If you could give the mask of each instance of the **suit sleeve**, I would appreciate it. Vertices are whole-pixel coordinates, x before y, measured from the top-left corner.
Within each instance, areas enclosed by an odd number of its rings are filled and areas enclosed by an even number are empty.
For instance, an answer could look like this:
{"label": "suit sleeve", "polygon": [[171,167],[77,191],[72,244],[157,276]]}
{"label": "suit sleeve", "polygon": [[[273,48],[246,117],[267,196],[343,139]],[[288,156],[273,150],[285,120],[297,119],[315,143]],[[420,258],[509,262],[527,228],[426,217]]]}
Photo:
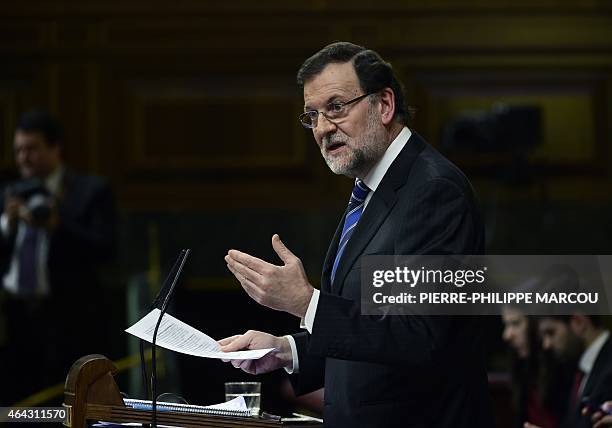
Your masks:
{"label": "suit sleeve", "polygon": [[88,257],[95,262],[112,258],[115,252],[116,216],[114,198],[110,187],[105,180],[97,180],[84,199],[82,208],[74,212],[67,210],[60,210],[60,222],[55,233],[55,238],[60,241],[62,248],[71,248],[79,252],[80,257]]}
{"label": "suit sleeve", "polygon": [[[319,300],[312,333],[308,345],[308,358],[323,357],[388,364],[409,365],[414,368],[427,367],[434,363],[448,351],[450,338],[449,333],[453,331],[452,340],[470,340],[469,336],[460,338],[464,334],[468,334],[475,320],[469,317],[457,318],[445,316],[366,316],[361,314],[360,303],[334,294],[322,292]],[[482,231],[470,194],[466,195],[463,189],[451,180],[439,178],[429,181],[404,198],[410,201],[396,208],[403,210],[395,229],[398,233],[392,238],[394,254],[477,254],[481,251]]]}
{"label": "suit sleeve", "polygon": [[12,231],[5,235],[4,233],[0,233],[0,278],[4,276],[9,267],[15,244],[16,235],[16,231]]}
{"label": "suit sleeve", "polygon": [[292,335],[295,341],[299,360],[299,373],[291,375],[289,378],[295,391],[296,395],[302,395],[313,391],[322,387],[324,382],[324,376],[325,358],[318,356],[311,355],[308,351],[309,343],[311,336],[308,332],[303,332]]}

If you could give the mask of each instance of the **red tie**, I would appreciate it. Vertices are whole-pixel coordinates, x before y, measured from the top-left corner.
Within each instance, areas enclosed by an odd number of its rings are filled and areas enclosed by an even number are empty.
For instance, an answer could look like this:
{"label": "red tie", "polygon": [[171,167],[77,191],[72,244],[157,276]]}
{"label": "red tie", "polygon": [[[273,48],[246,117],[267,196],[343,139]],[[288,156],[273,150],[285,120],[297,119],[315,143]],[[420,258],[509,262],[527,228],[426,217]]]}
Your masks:
{"label": "red tie", "polygon": [[574,383],[572,390],[572,404],[574,408],[578,408],[579,405],[580,407],[580,387],[585,374],[582,370],[578,369],[577,369],[575,374],[575,378]]}

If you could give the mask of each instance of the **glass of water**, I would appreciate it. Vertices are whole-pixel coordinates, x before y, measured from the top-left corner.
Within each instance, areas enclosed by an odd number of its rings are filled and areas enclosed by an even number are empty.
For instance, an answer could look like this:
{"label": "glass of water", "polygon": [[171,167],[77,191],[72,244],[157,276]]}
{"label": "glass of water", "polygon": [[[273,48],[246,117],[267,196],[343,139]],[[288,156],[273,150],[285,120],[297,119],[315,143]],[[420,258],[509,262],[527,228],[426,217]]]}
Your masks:
{"label": "glass of water", "polygon": [[225,400],[228,401],[233,399],[239,396],[243,396],[247,407],[250,410],[252,415],[256,416],[260,414],[261,400],[261,382],[225,382]]}

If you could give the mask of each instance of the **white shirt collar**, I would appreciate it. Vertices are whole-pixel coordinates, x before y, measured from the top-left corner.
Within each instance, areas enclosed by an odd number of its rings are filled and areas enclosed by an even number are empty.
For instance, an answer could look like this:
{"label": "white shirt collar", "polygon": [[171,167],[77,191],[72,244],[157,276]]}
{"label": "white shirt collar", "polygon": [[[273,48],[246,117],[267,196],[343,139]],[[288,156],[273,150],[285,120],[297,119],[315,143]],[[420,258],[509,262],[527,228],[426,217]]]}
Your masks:
{"label": "white shirt collar", "polygon": [[61,165],[52,172],[47,176],[45,180],[45,184],[47,188],[53,195],[57,196],[61,189],[62,180],[64,173],[64,169]]}
{"label": "white shirt collar", "polygon": [[589,374],[592,370],[594,364],[599,354],[601,349],[605,343],[609,336],[609,332],[610,331],[606,330],[600,334],[583,353],[580,359],[579,363],[579,367],[585,374]]}
{"label": "white shirt collar", "polygon": [[367,175],[363,178],[363,182],[368,186],[372,193],[376,190],[389,168],[406,144],[411,136],[411,131],[405,126],[391,143],[380,160],[376,163]]}

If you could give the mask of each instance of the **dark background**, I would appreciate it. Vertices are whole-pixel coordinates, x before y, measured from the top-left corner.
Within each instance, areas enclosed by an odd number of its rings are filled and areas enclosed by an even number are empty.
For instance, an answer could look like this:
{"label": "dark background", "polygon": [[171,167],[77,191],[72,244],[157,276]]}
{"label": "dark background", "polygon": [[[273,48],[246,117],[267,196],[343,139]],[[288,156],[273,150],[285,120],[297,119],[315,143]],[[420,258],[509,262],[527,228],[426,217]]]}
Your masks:
{"label": "dark background", "polygon": [[[116,194],[120,217],[120,254],[116,264],[104,272],[106,287],[92,292],[108,305],[108,343],[99,351],[116,360],[134,352],[122,330],[143,311],[127,297],[130,290],[141,290],[140,302],[147,302],[180,248],[189,247],[194,251],[171,313],[216,338],[255,328],[280,333],[296,331],[298,320],[259,307],[249,299],[227,272],[222,258],[229,248],[237,248],[276,261],[269,242],[276,232],[304,263],[312,282],[317,285],[323,256],[347,200],[352,181],[329,173],[311,136],[296,121],[303,102],[295,86],[295,73],[303,60],[333,40],[349,40],[379,51],[394,67],[405,85],[407,102],[418,110],[411,127],[455,161],[469,176],[480,197],[487,223],[487,251],[492,254],[609,254],[612,246],[612,137],[612,4],[603,0],[534,0],[336,1],[289,2],[283,1],[74,1],[3,1],[0,14],[0,175],[14,174],[12,139],[18,114],[34,106],[46,107],[60,117],[66,128],[64,159],[76,170],[110,177]],[[442,145],[445,126],[467,111],[489,111],[496,104],[536,106],[542,114],[541,135],[533,148],[518,144],[486,151]],[[247,378],[221,362],[164,354],[165,388],[180,391],[193,402],[205,403],[222,400],[223,381]],[[490,357],[492,371],[504,369],[498,320],[491,320]],[[126,372],[119,377],[122,389],[132,389]],[[271,392],[283,374],[267,376]]]}

